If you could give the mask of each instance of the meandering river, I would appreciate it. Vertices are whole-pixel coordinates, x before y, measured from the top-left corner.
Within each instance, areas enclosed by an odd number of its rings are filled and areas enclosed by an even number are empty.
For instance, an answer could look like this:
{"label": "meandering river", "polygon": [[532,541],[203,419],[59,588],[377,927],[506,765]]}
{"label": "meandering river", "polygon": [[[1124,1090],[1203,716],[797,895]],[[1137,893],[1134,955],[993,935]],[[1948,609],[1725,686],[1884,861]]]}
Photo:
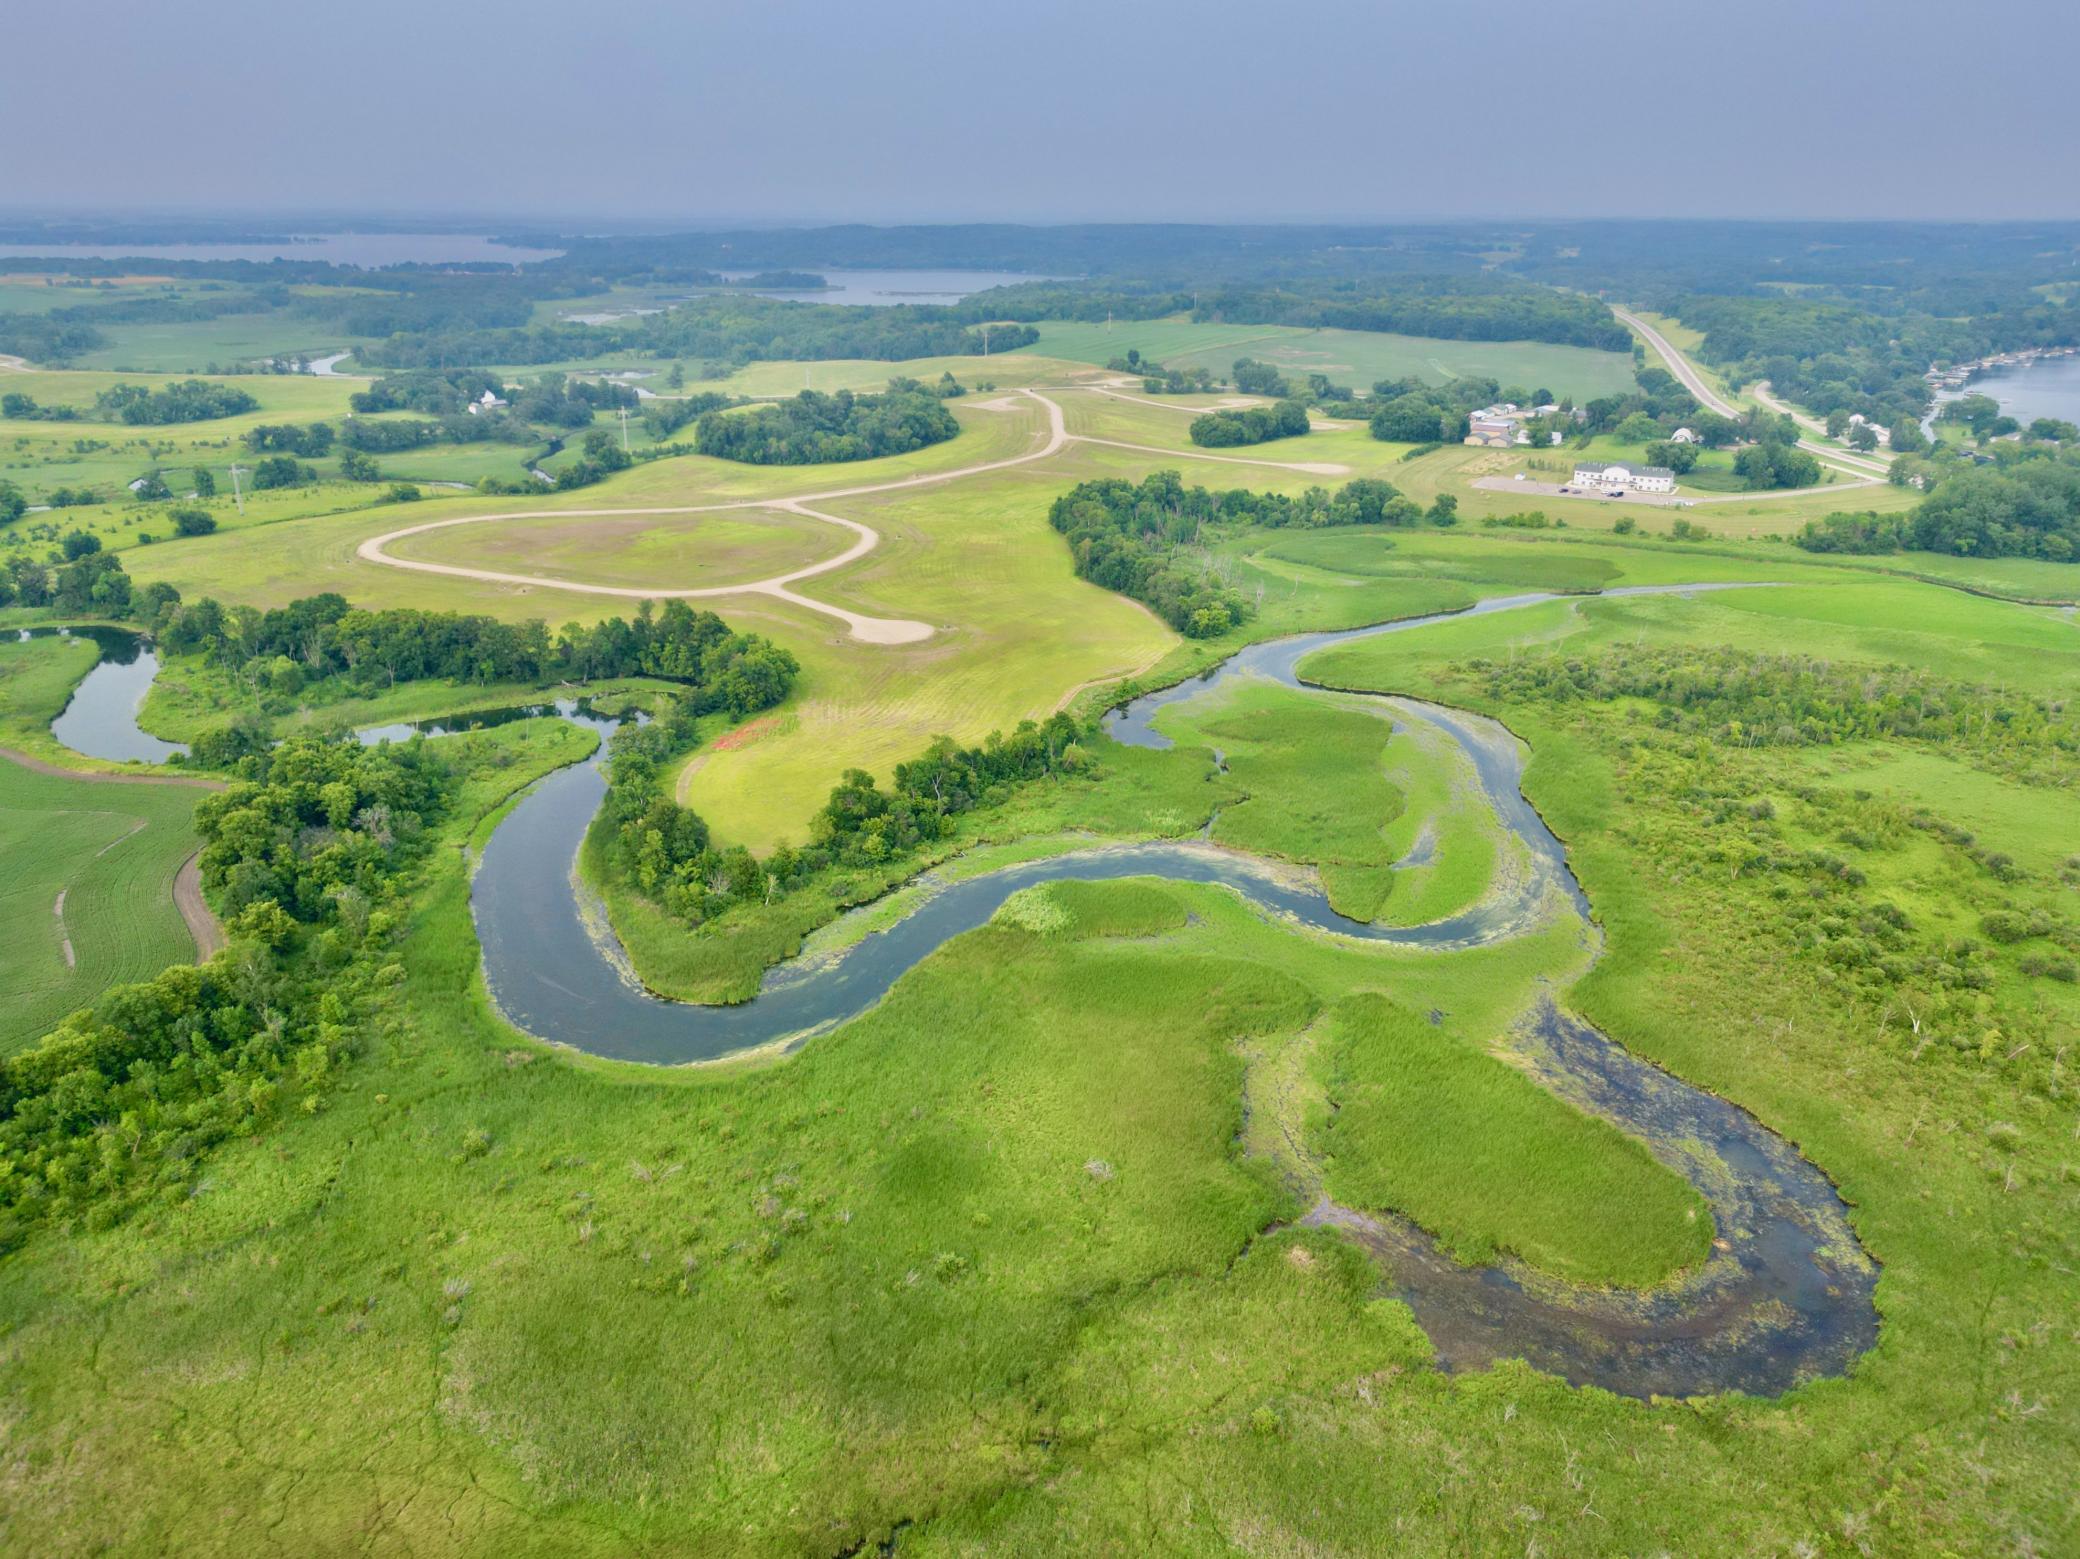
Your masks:
{"label": "meandering river", "polygon": [[[1570,1380],[1640,1397],[1737,1390],[1772,1395],[1818,1375],[1842,1373],[1876,1340],[1875,1267],[1856,1240],[1839,1194],[1816,1168],[1746,1112],[1659,1070],[1547,1002],[1528,1015],[1516,1042],[1534,1076],[1557,1094],[1629,1131],[1700,1190],[1719,1235],[1710,1259],[1665,1287],[1642,1293],[1580,1289],[1510,1265],[1462,1266],[1410,1221],[1342,1206],[1316,1187],[1305,1223],[1342,1230],[1377,1258],[1387,1289],[1410,1305],[1447,1369],[1476,1369],[1518,1357]],[[868,1010],[907,972],[952,937],[984,924],[1012,893],[1041,882],[1149,876],[1228,887],[1265,914],[1312,933],[1443,952],[1500,940],[1566,915],[1601,941],[1563,847],[1522,793],[1523,746],[1488,718],[1407,699],[1383,700],[1397,718],[1429,722],[1467,756],[1500,823],[1523,845],[1530,865],[1474,910],[1421,927],[1381,927],[1338,915],[1312,878],[1197,839],[1095,847],[1000,869],[937,889],[895,923],[838,954],[771,970],[754,1000],[726,1007],[666,1001],[642,989],[577,871],[577,854],[607,789],[600,755],[557,772],[533,787],[491,834],[470,897],[491,995],[509,1022],[541,1038],[605,1057],[677,1064],[800,1041]],[[1271,641],[1247,648],[1195,681],[1140,697],[1105,720],[1117,741],[1167,747],[1154,722],[1161,709],[1247,677],[1305,689],[1297,668],[1306,655],[1330,646],[1419,628],[1452,617],[1514,610],[1561,597],[1542,593],[1490,599],[1465,612]],[[134,719],[142,693],[94,677],[72,701],[97,742]],[[380,728],[360,734],[371,741],[553,712],[608,736],[615,722],[580,704],[568,702],[429,726]],[[1616,589],[1612,595],[1685,594],[1735,585]]]}

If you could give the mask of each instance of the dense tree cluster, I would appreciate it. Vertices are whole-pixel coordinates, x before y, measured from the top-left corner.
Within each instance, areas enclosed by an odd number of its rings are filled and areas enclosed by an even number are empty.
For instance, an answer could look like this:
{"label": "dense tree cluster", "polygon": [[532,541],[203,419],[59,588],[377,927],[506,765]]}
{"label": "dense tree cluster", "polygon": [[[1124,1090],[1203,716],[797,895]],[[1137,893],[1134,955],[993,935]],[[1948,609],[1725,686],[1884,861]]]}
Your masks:
{"label": "dense tree cluster", "polygon": [[595,828],[606,843],[610,863],[641,896],[695,926],[740,902],[769,897],[782,883],[741,846],[725,850],[713,846],[705,820],[673,798],[668,786],[668,762],[697,738],[690,710],[675,709],[647,725],[624,725],[611,739],[608,792]]}
{"label": "dense tree cluster", "polygon": [[960,429],[940,396],[915,385],[878,394],[803,392],[789,400],[744,411],[715,411],[702,416],[696,424],[696,447],[701,454],[754,464],[806,464],[848,461],[909,452],[953,437]]}
{"label": "dense tree cluster", "polygon": [[1750,490],[1796,488],[1814,485],[1822,479],[1822,468],[1816,457],[1787,440],[1774,439],[1740,448],[1735,457],[1735,471]]}
{"label": "dense tree cluster", "polygon": [[280,489],[306,485],[317,480],[316,468],[300,463],[292,455],[276,454],[260,459],[253,468],[251,484],[255,490]]}
{"label": "dense tree cluster", "polygon": [[896,766],[891,786],[883,791],[866,771],[849,770],[812,821],[811,840],[843,865],[873,865],[900,856],[946,834],[956,816],[1003,797],[1004,788],[1017,782],[1077,770],[1087,762],[1079,741],[1084,733],[1072,716],[1057,712],[1044,722],[1022,721],[1012,733],[993,732],[980,746],[961,747],[949,738],[939,737],[921,758]]}
{"label": "dense tree cluster", "polygon": [[1910,524],[1904,515],[1862,511],[1832,513],[1820,519],[1809,521],[1800,533],[1792,538],[1795,544],[1810,552],[1861,555],[1878,555],[1896,552],[1910,545]]}
{"label": "dense tree cluster", "polygon": [[[867,307],[777,300],[712,293],[661,312],[600,325],[565,323],[494,329],[444,329],[395,335],[356,354],[374,366],[405,369],[435,368],[447,363],[542,363],[634,354],[721,361],[861,359],[895,361],[935,356],[980,355],[985,351],[984,332],[943,306],[925,305]],[[1005,351],[1037,341],[1039,332],[1026,325],[997,325],[988,332],[988,351]]]}
{"label": "dense tree cluster", "polygon": [[108,338],[88,321],[65,316],[66,310],[47,313],[0,311],[0,355],[16,356],[39,363],[63,366],[76,357],[105,345]]}
{"label": "dense tree cluster", "polygon": [[1644,442],[1666,438],[1681,427],[1688,426],[1708,448],[1761,437],[1766,430],[1776,428],[1780,420],[1771,415],[1766,428],[1759,424],[1744,425],[1702,410],[1686,389],[1666,369],[1642,367],[1635,371],[1635,388],[1628,392],[1593,399],[1580,406],[1581,416],[1575,428],[1585,436],[1608,432],[1629,442]]}
{"label": "dense tree cluster", "polygon": [[97,537],[87,536],[93,548],[67,549],[66,560],[53,567],[17,552],[0,572],[0,606],[47,607],[66,614],[122,618],[132,615],[133,597],[131,582],[118,557],[100,549]]}
{"label": "dense tree cluster", "polygon": [[30,395],[18,391],[0,395],[0,418],[19,421],[33,420],[70,422],[80,420],[81,413],[78,407],[40,404]]}
{"label": "dense tree cluster", "polygon": [[205,841],[199,862],[205,887],[224,913],[233,917],[261,902],[274,903],[299,923],[320,923],[334,918],[343,889],[373,897],[396,864],[396,851],[418,839],[424,819],[440,805],[449,776],[420,742],[374,749],[352,742],[296,736],[245,758],[237,784],[198,803],[196,824]]}
{"label": "dense tree cluster", "polygon": [[2024,557],[2056,562],[2080,562],[2080,455],[2058,444],[2027,441],[1997,445],[1998,455],[1989,465],[1968,460],[1945,447],[1933,459],[1905,458],[1894,461],[1892,480],[1926,488],[1928,495],[1906,515],[1834,514],[1810,523],[1793,541],[1810,551],[1878,554],[1907,550],[1982,557]]}
{"label": "dense tree cluster", "polygon": [[1378,440],[1422,444],[1459,441],[1467,434],[1469,412],[1495,401],[1501,393],[1499,383],[1491,378],[1459,378],[1437,386],[1411,377],[1374,383],[1370,402],[1364,408],[1371,436]]}
{"label": "dense tree cluster", "polygon": [[468,406],[487,393],[504,398],[503,377],[476,369],[458,369],[389,375],[375,379],[366,390],[354,392],[348,400],[352,411],[362,415],[393,411],[409,411],[434,416],[465,415]]}
{"label": "dense tree cluster", "polygon": [[240,415],[257,410],[260,402],[243,389],[192,378],[154,390],[135,384],[118,384],[96,395],[93,414],[97,419],[135,425],[180,424]]}
{"label": "dense tree cluster", "polygon": [[1266,323],[1374,331],[1450,339],[1498,341],[1533,340],[1628,352],[1633,342],[1629,332],[1599,300],[1508,280],[1492,281],[1467,277],[1405,277],[1385,286],[1376,281],[1270,287],[1232,286],[1209,295],[1200,307],[1203,318],[1240,323]]}
{"label": "dense tree cluster", "polygon": [[1943,476],[1912,514],[1909,544],[1916,550],[1985,557],[2022,556],[2061,562],[2080,561],[2080,462],[2065,457],[2015,459],[1993,467],[1967,467]]}
{"label": "dense tree cluster", "polygon": [[260,424],[246,431],[243,441],[248,449],[257,453],[282,453],[312,459],[325,458],[331,451],[334,440],[334,429],[326,421],[307,424]]}
{"label": "dense tree cluster", "polygon": [[474,415],[458,414],[444,415],[435,420],[354,418],[342,424],[338,441],[348,449],[370,454],[399,453],[433,445],[484,442],[533,443],[538,436],[522,422],[505,414]]}
{"label": "dense tree cluster", "polygon": [[1271,406],[1215,411],[1193,419],[1188,431],[1191,442],[1202,447],[1218,448],[1253,444],[1305,434],[1310,430],[1310,423],[1306,403],[1295,399],[1285,399]]}
{"label": "dense tree cluster", "polygon": [[1244,393],[1279,398],[1287,397],[1292,393],[1291,385],[1275,366],[1245,356],[1237,358],[1231,367],[1231,373],[1236,389]]}
{"label": "dense tree cluster", "polygon": [[226,608],[210,597],[169,608],[159,626],[160,641],[172,653],[200,653],[219,666],[262,674],[279,690],[294,692],[307,681],[339,676],[361,685],[378,687],[434,678],[476,683],[649,676],[684,683],[696,714],[720,709],[743,715],[784,699],[799,668],[792,654],[761,636],[735,633],[717,616],[674,600],[657,613],[645,601],[633,621],[612,617],[591,626],[570,625],[553,637],[540,619],[514,624],[484,616],[401,608],[372,611],[353,608],[338,594],[326,592],[263,613],[250,608]]}

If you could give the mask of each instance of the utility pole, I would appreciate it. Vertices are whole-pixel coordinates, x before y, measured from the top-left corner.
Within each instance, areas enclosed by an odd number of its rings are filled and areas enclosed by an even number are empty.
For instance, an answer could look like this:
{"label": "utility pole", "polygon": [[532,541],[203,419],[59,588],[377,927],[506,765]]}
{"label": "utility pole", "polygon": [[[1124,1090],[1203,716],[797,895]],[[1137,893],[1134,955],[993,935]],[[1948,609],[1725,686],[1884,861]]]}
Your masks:
{"label": "utility pole", "polygon": [[629,452],[628,425],[628,409],[624,406],[619,408],[621,425],[623,450],[625,454]]}
{"label": "utility pole", "polygon": [[983,350],[982,354],[986,359],[989,354],[989,338],[990,326],[988,322],[983,322],[981,328],[982,332]]}
{"label": "utility pole", "polygon": [[239,477],[241,469],[235,460],[230,469],[234,487],[234,496],[239,514],[243,516],[243,504],[239,481]]}

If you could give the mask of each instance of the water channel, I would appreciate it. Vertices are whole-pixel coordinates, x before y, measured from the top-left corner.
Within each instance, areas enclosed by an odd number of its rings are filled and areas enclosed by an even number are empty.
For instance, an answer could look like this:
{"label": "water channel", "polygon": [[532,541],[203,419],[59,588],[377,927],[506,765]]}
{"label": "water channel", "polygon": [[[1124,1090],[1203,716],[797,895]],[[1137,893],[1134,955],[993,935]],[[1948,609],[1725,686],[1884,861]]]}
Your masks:
{"label": "water channel", "polygon": [[[984,924],[1013,893],[1042,882],[1150,877],[1223,886],[1297,932],[1446,952],[1501,940],[1566,915],[1593,947],[1601,938],[1562,845],[1522,794],[1523,746],[1489,718],[1398,697],[1382,703],[1398,719],[1428,722],[1465,753],[1501,825],[1523,845],[1530,867],[1469,912],[1419,927],[1381,927],[1338,915],[1311,876],[1196,839],[1096,846],[1001,869],[938,888],[901,919],[838,954],[772,969],[755,999],[729,1007],[677,1003],[644,990],[577,872],[577,853],[607,791],[601,758],[617,720],[572,700],[358,733],[369,743],[553,713],[601,734],[601,753],[546,777],[511,810],[486,843],[470,898],[491,995],[508,1021],[539,1038],[601,1056],[663,1065],[706,1060],[767,1046],[791,1047],[865,1011],[946,940]],[[1856,1240],[1839,1194],[1817,1169],[1745,1111],[1658,1070],[1547,1001],[1526,1017],[1515,1046],[1544,1087],[1633,1134],[1703,1194],[1719,1235],[1707,1262],[1648,1292],[1584,1290],[1509,1264],[1462,1266],[1409,1221],[1340,1206],[1314,1185],[1305,1224],[1339,1229],[1378,1258],[1387,1290],[1410,1305],[1446,1369],[1479,1369],[1518,1357],[1573,1381],[1641,1397],[1736,1390],[1770,1396],[1817,1375],[1842,1373],[1876,1341],[1875,1267]],[[1542,593],[1489,599],[1466,612],[1270,641],[1246,648],[1199,679],[1138,698],[1105,720],[1116,741],[1158,748],[1170,743],[1153,723],[1162,709],[1248,677],[1304,690],[1298,664],[1316,650],[1455,618],[1517,609],[1561,598]],[[135,713],[156,661],[137,684],[88,676],[62,719],[109,757],[136,728]],[[1683,594],[1738,585],[1615,589],[1611,595]]]}

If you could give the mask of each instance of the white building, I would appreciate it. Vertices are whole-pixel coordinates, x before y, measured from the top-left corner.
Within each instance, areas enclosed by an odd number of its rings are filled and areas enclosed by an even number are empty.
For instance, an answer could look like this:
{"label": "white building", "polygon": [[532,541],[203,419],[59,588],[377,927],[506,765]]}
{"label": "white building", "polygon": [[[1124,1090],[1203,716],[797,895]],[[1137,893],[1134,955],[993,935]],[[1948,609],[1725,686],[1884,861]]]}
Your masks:
{"label": "white building", "polygon": [[1676,430],[1671,436],[1670,441],[1674,443],[1693,444],[1700,442],[1700,436],[1693,430],[1687,427],[1683,427]]}
{"label": "white building", "polygon": [[1874,434],[1880,448],[1889,446],[1891,439],[1890,429],[1873,419],[1868,418],[1862,413],[1851,414],[1848,420],[1850,427],[1869,426]]}
{"label": "white building", "polygon": [[470,414],[476,415],[505,407],[509,403],[488,389],[477,400],[469,404],[467,408]]}
{"label": "white building", "polygon": [[1605,464],[1578,462],[1574,471],[1574,485],[1604,490],[1634,491],[1644,493],[1674,493],[1676,483],[1673,471],[1668,468],[1653,466],[1635,466],[1627,462],[1616,461]]}

